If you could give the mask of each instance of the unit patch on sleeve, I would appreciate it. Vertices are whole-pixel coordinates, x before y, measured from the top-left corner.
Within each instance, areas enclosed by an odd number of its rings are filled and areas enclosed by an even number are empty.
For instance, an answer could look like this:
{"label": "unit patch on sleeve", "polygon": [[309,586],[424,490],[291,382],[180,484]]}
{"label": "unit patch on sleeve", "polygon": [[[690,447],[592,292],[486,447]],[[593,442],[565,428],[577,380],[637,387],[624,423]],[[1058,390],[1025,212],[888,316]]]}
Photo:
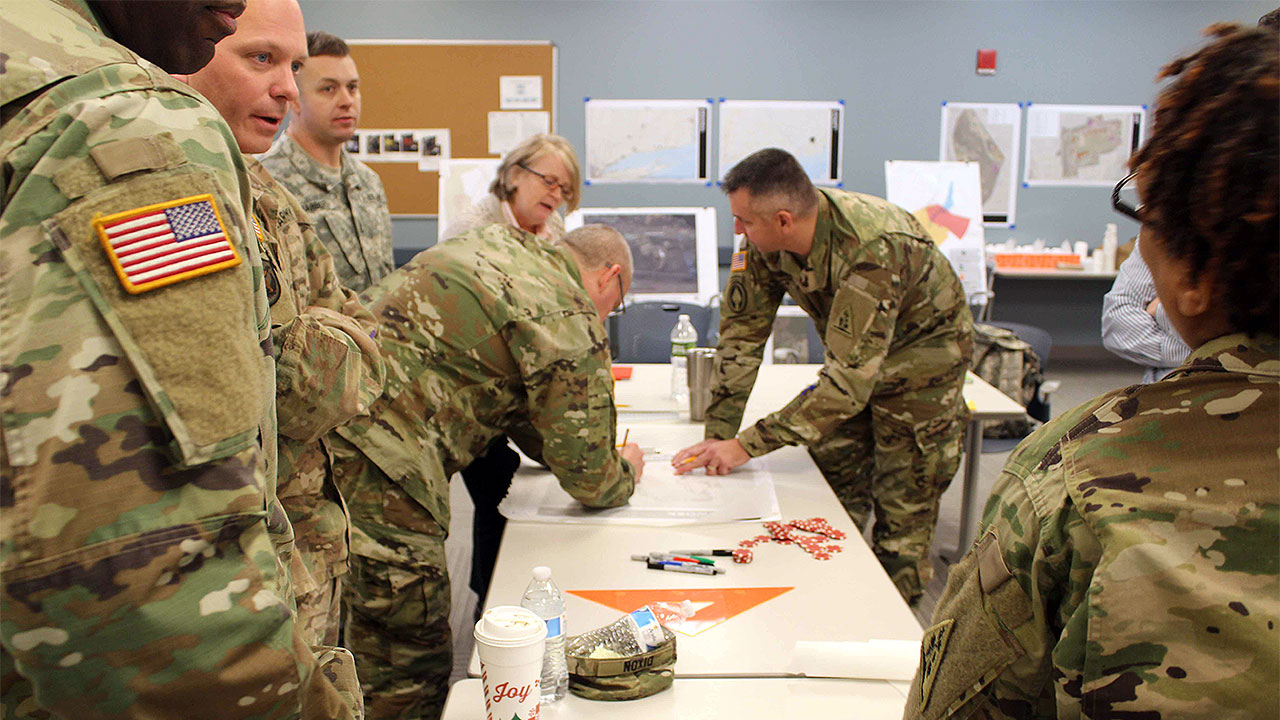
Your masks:
{"label": "unit patch on sleeve", "polygon": [[204,194],[146,206],[94,219],[93,225],[125,290],[133,295],[238,265],[242,260],[231,243],[212,194]]}
{"label": "unit patch on sleeve", "polygon": [[950,618],[927,629],[921,641],[920,675],[921,679],[921,711],[927,705],[939,666],[945,653],[951,632],[955,623],[954,619]]}

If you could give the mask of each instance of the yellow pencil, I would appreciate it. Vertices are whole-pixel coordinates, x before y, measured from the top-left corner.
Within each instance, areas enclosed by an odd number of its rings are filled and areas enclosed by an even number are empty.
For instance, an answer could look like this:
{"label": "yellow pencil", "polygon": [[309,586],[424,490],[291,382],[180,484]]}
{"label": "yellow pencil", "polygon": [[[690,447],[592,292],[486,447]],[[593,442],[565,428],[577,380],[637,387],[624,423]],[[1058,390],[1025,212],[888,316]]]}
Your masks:
{"label": "yellow pencil", "polygon": [[623,447],[627,444],[629,436],[629,427],[624,433],[624,439],[622,443]]}
{"label": "yellow pencil", "polygon": [[687,458],[680,462],[679,464],[682,465],[688,464],[698,459],[699,455],[695,455]]}

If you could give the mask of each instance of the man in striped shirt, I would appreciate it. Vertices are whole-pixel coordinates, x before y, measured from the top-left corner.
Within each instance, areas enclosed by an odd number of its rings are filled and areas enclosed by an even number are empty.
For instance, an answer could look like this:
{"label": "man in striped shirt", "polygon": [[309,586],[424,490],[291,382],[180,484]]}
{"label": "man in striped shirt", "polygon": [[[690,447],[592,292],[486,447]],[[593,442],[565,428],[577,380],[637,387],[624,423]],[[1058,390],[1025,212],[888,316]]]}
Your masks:
{"label": "man in striped shirt", "polygon": [[1191,350],[1173,328],[1157,296],[1154,281],[1135,244],[1134,250],[1122,264],[1112,288],[1104,298],[1101,326],[1103,345],[1113,353],[1145,367],[1142,383],[1150,383],[1160,379],[1183,362]]}

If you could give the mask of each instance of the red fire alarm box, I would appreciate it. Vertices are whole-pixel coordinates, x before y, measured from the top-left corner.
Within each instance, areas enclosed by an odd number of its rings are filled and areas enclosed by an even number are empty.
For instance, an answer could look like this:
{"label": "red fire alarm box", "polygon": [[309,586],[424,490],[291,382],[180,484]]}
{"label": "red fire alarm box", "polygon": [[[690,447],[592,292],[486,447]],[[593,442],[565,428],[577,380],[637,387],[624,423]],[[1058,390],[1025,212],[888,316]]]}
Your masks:
{"label": "red fire alarm box", "polygon": [[994,49],[979,49],[977,52],[977,60],[976,73],[982,75],[994,75],[996,71],[997,59],[997,51]]}

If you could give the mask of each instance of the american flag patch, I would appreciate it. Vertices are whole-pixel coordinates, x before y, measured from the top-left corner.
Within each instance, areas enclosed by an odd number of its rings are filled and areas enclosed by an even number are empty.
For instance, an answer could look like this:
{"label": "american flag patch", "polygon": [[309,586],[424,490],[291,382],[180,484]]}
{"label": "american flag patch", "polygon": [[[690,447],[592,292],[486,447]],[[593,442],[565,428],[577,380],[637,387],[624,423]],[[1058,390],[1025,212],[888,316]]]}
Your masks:
{"label": "american flag patch", "polygon": [[230,242],[213,197],[205,194],[138,208],[95,219],[93,224],[124,288],[130,293],[136,294],[237,265],[242,260]]}
{"label": "american flag patch", "polygon": [[731,272],[736,271],[741,271],[746,269],[746,260],[747,252],[744,250],[732,253],[731,264],[730,266]]}

